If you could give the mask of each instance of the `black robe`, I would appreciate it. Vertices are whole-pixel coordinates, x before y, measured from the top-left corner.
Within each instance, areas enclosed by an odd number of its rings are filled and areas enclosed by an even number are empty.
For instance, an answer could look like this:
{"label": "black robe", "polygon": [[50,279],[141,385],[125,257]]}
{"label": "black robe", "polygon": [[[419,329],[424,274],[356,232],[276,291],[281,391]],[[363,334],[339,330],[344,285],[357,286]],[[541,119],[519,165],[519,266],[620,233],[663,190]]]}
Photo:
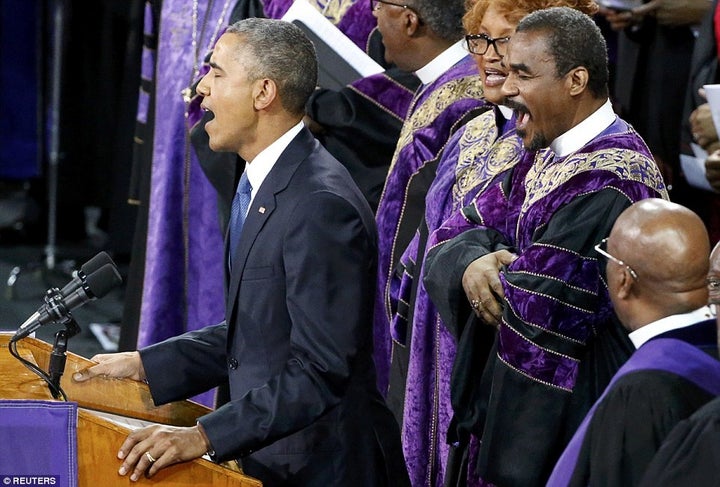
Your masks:
{"label": "black robe", "polygon": [[[580,450],[576,466],[569,485],[574,487],[587,486],[634,486],[638,485],[650,462],[662,443],[674,426],[711,400],[714,395],[694,382],[667,370],[644,369],[628,373],[615,382],[595,411],[590,422]],[[664,333],[653,338],[673,338],[689,343],[713,356],[717,357],[715,320],[707,320],[691,326]]]}
{"label": "black robe", "polygon": [[708,487],[718,485],[718,467],[720,463],[720,397],[706,404],[687,419],[677,424],[672,430],[650,463],[644,476],[639,487],[661,487],[665,486],[680,487]]}

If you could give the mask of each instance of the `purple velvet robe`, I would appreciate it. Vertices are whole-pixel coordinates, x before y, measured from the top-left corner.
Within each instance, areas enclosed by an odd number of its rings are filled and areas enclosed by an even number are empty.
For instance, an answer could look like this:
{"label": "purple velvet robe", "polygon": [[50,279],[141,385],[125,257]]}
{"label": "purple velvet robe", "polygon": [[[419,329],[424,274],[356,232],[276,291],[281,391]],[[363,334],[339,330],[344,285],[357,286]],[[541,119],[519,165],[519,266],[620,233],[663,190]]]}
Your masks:
{"label": "purple velvet robe", "polygon": [[413,99],[412,92],[399,84],[384,72],[359,79],[348,86],[350,89],[373,102],[391,115],[399,119],[404,120],[407,114]]}
{"label": "purple velvet robe", "polygon": [[[630,126],[618,118],[606,130],[575,153],[556,159],[550,149],[524,154],[507,179],[478,195],[474,203],[441,227],[429,243],[424,284],[447,324],[457,330],[461,327],[459,308],[469,309],[460,279],[468,264],[482,255],[507,247],[520,256],[499,275],[504,288],[504,312],[496,343],[496,354],[489,359],[485,396],[490,396],[479,407],[487,411],[476,429],[483,432],[478,464],[482,477],[499,485],[541,485],[572,432],[603,387],[593,379],[609,378],[620,365],[600,355],[600,346],[609,335],[612,318],[611,305],[593,246],[608,234],[616,217],[631,203],[649,197],[668,197],[662,178],[644,142]],[[580,370],[586,360],[593,365]]]}
{"label": "purple velvet robe", "polygon": [[[429,298],[421,280],[421,271],[425,255],[425,239],[419,230],[401,258],[400,270],[393,276],[391,299],[398,311],[393,318],[391,331],[394,340],[400,346],[407,346],[406,333],[411,332],[408,373],[405,394],[402,435],[404,452],[411,479],[414,485],[427,484],[442,485],[448,453],[446,438],[452,411],[450,400],[450,378],[456,350],[455,340],[445,326]],[[436,175],[427,193],[425,210],[424,233],[431,234],[452,214],[457,212],[518,161],[523,144],[515,134],[514,119],[506,121],[501,129],[497,125],[498,109],[494,107],[468,122],[454,134],[442,152]],[[406,313],[407,308],[413,308],[409,317]]]}
{"label": "purple velvet robe", "polygon": [[376,215],[379,237],[378,281],[374,315],[375,360],[378,374],[378,386],[383,393],[387,390],[391,343],[390,322],[395,311],[391,309],[389,283],[395,266],[421,220],[424,209],[425,194],[435,174],[423,174],[423,168],[436,159],[452,133],[472,111],[484,106],[481,82],[474,62],[468,54],[434,82],[420,88],[413,100],[399,138]]}
{"label": "purple velvet robe", "polygon": [[[192,82],[193,62],[202,63],[216,23],[221,15],[225,2],[213,2],[204,38],[197,40],[200,48],[195,61],[191,46],[192,22],[187,3],[179,1],[163,1],[157,54],[154,140],[145,271],[138,346],[143,347],[182,333],[221,321],[224,315],[223,266],[223,239],[218,221],[215,191],[205,177],[189,144],[185,115],[186,107],[180,92]],[[198,17],[203,18],[208,4],[200,2]],[[228,8],[225,14],[225,24],[230,13]]]}

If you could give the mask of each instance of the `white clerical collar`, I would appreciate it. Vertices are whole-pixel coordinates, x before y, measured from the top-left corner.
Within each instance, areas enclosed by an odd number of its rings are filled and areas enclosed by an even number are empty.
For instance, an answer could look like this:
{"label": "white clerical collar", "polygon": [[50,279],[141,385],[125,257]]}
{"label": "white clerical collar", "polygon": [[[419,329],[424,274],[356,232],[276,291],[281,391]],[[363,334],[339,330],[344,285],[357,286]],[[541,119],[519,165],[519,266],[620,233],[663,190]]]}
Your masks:
{"label": "white clerical collar", "polygon": [[422,85],[427,85],[435,81],[463,58],[468,55],[468,51],[464,48],[462,39],[451,46],[437,56],[431,61],[415,72],[416,76],[420,79]]}
{"label": "white clerical collar", "polygon": [[301,121],[286,132],[258,154],[252,161],[246,164],[247,176],[252,188],[251,197],[251,203],[261,185],[274,166],[281,154],[295,137],[303,128],[303,122]]}
{"label": "white clerical collar", "polygon": [[556,156],[561,157],[567,156],[581,148],[600,134],[615,121],[616,117],[609,98],[601,107],[581,122],[569,130],[552,141],[550,147]]}
{"label": "white clerical collar", "polygon": [[506,106],[502,105],[498,105],[498,108],[503,117],[507,120],[510,120],[513,115],[513,110],[510,108]]}
{"label": "white clerical collar", "polygon": [[704,306],[696,310],[688,313],[669,316],[648,324],[632,332],[628,335],[636,349],[651,339],[665,332],[690,326],[703,321],[713,318],[713,315],[709,306]]}

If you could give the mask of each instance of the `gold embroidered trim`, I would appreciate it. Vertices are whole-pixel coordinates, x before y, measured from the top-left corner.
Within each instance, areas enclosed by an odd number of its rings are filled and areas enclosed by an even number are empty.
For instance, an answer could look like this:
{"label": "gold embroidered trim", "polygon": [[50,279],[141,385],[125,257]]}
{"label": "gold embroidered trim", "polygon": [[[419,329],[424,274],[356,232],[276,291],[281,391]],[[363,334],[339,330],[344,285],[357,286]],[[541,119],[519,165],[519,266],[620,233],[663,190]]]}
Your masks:
{"label": "gold embroidered trim", "polygon": [[521,215],[526,214],[535,203],[554,191],[574,177],[584,172],[595,170],[603,170],[612,172],[622,180],[627,180],[639,182],[659,193],[666,195],[663,180],[656,163],[651,159],[635,151],[623,148],[604,148],[593,152],[573,154],[558,162],[554,160],[552,151],[548,149],[538,152],[534,162],[525,179],[526,195],[521,211]]}
{"label": "gold embroidered trim", "polygon": [[355,0],[315,0],[315,6],[324,16],[334,24],[338,24],[349,9],[355,2]]}
{"label": "gold embroidered trim", "polygon": [[453,200],[455,205],[462,205],[465,196],[472,190],[478,188],[477,193],[484,191],[495,176],[512,167],[518,162],[523,144],[513,131],[498,138],[498,130],[494,110],[488,110],[466,124],[463,134],[459,142],[460,150],[456,167],[456,182],[453,188]]}
{"label": "gold embroidered trim", "polygon": [[467,98],[482,99],[483,95],[482,84],[479,75],[472,75],[451,80],[439,87],[434,89],[430,95],[420,106],[415,106],[423,92],[421,90],[415,97],[409,110],[410,116],[405,120],[388,173],[391,174],[397,161],[398,156],[412,140],[415,132],[430,125],[441,113],[454,103]]}

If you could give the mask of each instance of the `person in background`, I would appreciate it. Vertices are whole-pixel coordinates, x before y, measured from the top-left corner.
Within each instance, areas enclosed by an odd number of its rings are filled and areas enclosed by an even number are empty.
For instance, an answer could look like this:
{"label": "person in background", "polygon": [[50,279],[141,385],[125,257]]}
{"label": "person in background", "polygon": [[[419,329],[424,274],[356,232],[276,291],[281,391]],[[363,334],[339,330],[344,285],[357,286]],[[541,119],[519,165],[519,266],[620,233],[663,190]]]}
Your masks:
{"label": "person in background", "polygon": [[370,35],[366,52],[377,62],[387,68],[381,73],[364,77],[340,89],[318,88],[311,96],[306,107],[308,125],[318,139],[348,170],[368,201],[373,211],[377,209],[384,184],[404,120],[420,81],[413,73],[402,70],[396,66],[385,63],[381,34],[376,28]]}
{"label": "person in background", "polygon": [[[422,218],[427,190],[435,175],[436,165],[432,164],[454,130],[475,114],[475,110],[487,108],[477,68],[473,60],[463,46],[462,17],[464,13],[465,0],[408,0],[403,4],[381,0],[373,0],[371,3],[385,50],[385,60],[408,72],[414,72],[421,83],[410,104],[388,172],[376,214],[379,238],[378,276],[374,315],[375,359],[378,370],[378,385],[383,393],[387,393],[391,352],[390,321],[394,312],[390,309],[388,284],[399,258],[412,238]],[[396,401],[389,397],[387,401],[398,417],[402,415],[402,398]]]}
{"label": "person in background", "polygon": [[701,146],[708,154],[705,164],[705,172],[707,181],[715,191],[699,190],[690,187],[682,177],[679,182],[687,187],[686,196],[681,203],[693,210],[704,220],[709,232],[711,241],[720,241],[720,178],[720,143],[704,93],[703,85],[720,83],[718,72],[718,39],[717,30],[720,25],[720,8],[718,2],[714,1],[698,30],[698,35],[695,42],[690,69],[682,120],[681,149],[683,154],[695,156],[690,145],[694,142]]}
{"label": "person in background", "polygon": [[706,229],[700,217],[683,206],[660,199],[646,199],[632,205],[619,216],[609,236],[598,243],[597,250],[604,263],[607,285],[614,310],[637,350],[613,378],[603,394],[588,414],[558,462],[547,485],[552,486],[637,486],[658,448],[673,427],[720,393],[720,363],[717,359],[717,323],[708,304],[708,288],[707,283],[710,247]]}
{"label": "person in background", "polygon": [[461,329],[470,310],[480,318],[461,331],[474,334],[482,323],[497,327],[497,335],[485,367],[473,368],[474,341],[461,339],[453,372],[453,387],[458,380],[464,389],[454,413],[468,422],[462,426],[480,439],[477,463],[470,466],[487,483],[512,486],[543,485],[573,432],[609,380],[629,354],[630,346],[614,319],[593,246],[608,233],[619,213],[636,201],[650,197],[667,197],[662,177],[641,137],[613,112],[608,96],[607,50],[601,33],[590,16],[563,6],[533,12],[521,20],[509,42],[505,63],[510,71],[503,85],[506,106],[513,108],[517,130],[525,150],[515,167],[440,227],[425,259],[424,284],[446,326]]}
{"label": "person in background", "polygon": [[614,30],[618,31],[617,48],[616,76],[611,98],[618,114],[629,122],[646,141],[668,185],[673,201],[688,206],[693,196],[684,185],[679,170],[680,141],[683,110],[697,27],[710,6],[709,0],[641,0],[639,6],[626,10],[602,7],[600,11]]}
{"label": "person in background", "polygon": [[275,20],[249,19],[233,24],[220,38],[210,59],[211,69],[196,88],[203,97],[202,107],[215,115],[205,126],[212,150],[234,152],[247,162],[233,203],[225,255],[227,302],[224,322],[135,351],[93,357],[99,363],[74,375],[78,382],[99,376],[124,377],[147,381],[154,401],[161,404],[187,397],[228,382],[230,401],[199,419],[195,427],[152,426],[132,432],[120,448],[120,475],[129,475],[132,481],[154,473],[165,466],[209,454],[214,460],[240,459],[244,472],[269,485],[403,486],[408,484],[401,453],[398,427],[377,390],[372,355],[372,331],[370,323],[376,266],[376,234],[372,212],[346,170],[319,145],[302,123],[305,103],[317,84],[317,62],[313,45],[295,24]]}

